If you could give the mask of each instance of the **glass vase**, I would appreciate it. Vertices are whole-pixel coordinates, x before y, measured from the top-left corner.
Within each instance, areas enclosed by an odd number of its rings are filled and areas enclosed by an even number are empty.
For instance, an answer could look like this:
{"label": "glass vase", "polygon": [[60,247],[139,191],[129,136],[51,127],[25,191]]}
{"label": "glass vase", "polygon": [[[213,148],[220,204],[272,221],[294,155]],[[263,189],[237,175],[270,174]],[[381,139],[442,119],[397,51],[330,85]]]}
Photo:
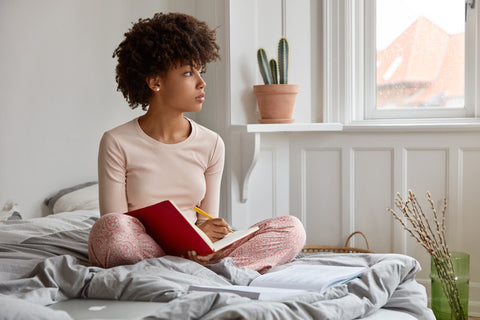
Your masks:
{"label": "glass vase", "polygon": [[451,252],[451,261],[453,266],[455,283],[458,293],[461,307],[462,305],[463,312],[460,316],[455,317],[455,312],[452,312],[448,299],[443,290],[441,280],[437,272],[437,268],[435,266],[433,256],[431,259],[431,306],[437,320],[451,320],[468,319],[469,284],[469,273],[470,257],[468,253],[462,252]]}

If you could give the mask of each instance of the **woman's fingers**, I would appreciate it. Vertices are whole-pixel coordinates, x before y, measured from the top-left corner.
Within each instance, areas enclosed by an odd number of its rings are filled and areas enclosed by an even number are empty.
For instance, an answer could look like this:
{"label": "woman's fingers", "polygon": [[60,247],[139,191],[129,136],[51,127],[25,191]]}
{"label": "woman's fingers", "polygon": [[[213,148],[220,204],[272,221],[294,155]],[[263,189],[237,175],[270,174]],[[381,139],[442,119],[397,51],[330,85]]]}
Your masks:
{"label": "woman's fingers", "polygon": [[230,228],[228,224],[224,219],[220,218],[213,218],[215,219],[210,219],[204,222],[203,224],[199,226],[207,235],[212,241],[217,241],[224,238],[230,231]]}
{"label": "woman's fingers", "polygon": [[230,228],[228,224],[224,219],[220,218],[216,218],[214,219],[210,219],[209,221],[211,225],[217,229],[223,229],[223,228],[227,229],[227,233]]}
{"label": "woman's fingers", "polygon": [[210,254],[205,256],[200,256],[194,251],[190,251],[187,253],[188,257],[187,258],[202,265],[205,265],[211,262],[212,258],[214,258],[215,254],[215,253]]}

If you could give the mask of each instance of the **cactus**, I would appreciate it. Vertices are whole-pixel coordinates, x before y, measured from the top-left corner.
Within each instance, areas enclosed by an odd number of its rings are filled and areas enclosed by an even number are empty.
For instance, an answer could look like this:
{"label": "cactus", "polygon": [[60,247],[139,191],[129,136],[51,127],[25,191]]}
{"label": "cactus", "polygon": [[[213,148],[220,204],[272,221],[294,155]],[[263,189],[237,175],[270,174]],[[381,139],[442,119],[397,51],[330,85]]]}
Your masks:
{"label": "cactus", "polygon": [[257,58],[261,75],[265,84],[288,84],[288,65],[289,49],[288,42],[286,38],[280,38],[278,45],[278,67],[276,59],[271,59],[269,63],[267,57],[265,50],[262,48],[258,49],[257,54]]}
{"label": "cactus", "polygon": [[257,58],[261,75],[265,84],[272,84],[273,82],[272,77],[268,63],[266,54],[265,50],[262,48],[257,51]]}
{"label": "cactus", "polygon": [[286,38],[281,38],[278,45],[278,58],[279,72],[279,76],[280,84],[287,84],[288,82],[288,56],[289,50],[288,43]]}
{"label": "cactus", "polygon": [[272,84],[278,84],[278,72],[277,63],[275,59],[271,59],[269,63],[270,70],[272,77]]}

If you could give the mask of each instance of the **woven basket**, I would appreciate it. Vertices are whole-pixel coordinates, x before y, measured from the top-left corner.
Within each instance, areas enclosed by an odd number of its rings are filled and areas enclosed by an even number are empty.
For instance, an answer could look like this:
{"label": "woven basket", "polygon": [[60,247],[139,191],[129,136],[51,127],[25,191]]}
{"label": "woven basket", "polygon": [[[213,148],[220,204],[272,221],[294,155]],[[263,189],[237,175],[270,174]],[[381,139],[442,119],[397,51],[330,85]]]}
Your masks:
{"label": "woven basket", "polygon": [[[314,245],[304,246],[301,252],[307,254],[323,252],[344,253],[374,253],[370,249],[369,244],[367,238],[363,233],[359,231],[355,231],[348,237],[344,246],[324,246]],[[366,249],[351,247],[349,245],[350,239],[357,234],[361,235],[364,239],[366,244]]]}

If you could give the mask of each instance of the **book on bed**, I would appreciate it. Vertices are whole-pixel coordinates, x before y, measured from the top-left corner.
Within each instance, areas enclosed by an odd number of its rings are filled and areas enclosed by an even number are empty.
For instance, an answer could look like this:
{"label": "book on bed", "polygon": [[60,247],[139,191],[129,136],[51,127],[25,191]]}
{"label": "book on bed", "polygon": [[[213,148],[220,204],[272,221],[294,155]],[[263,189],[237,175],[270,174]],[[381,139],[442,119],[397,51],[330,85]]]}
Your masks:
{"label": "book on bed", "polygon": [[209,238],[201,229],[188,221],[177,206],[171,200],[167,200],[142,208],[125,213],[138,219],[145,227],[147,232],[162,248],[166,254],[180,256],[187,256],[188,251],[196,251],[198,255],[207,255],[215,252],[237,241],[258,230],[258,227],[243,230],[239,230],[228,234],[223,239],[213,242]]}
{"label": "book on bed", "polygon": [[285,297],[286,296],[310,292],[324,292],[329,288],[338,284],[342,284],[360,276],[368,268],[364,267],[337,266],[327,265],[314,265],[294,264],[281,270],[266,273],[256,278],[247,286],[239,286],[235,285],[227,286],[201,286],[193,285],[189,286],[189,291],[230,292],[253,299],[266,300]]}

